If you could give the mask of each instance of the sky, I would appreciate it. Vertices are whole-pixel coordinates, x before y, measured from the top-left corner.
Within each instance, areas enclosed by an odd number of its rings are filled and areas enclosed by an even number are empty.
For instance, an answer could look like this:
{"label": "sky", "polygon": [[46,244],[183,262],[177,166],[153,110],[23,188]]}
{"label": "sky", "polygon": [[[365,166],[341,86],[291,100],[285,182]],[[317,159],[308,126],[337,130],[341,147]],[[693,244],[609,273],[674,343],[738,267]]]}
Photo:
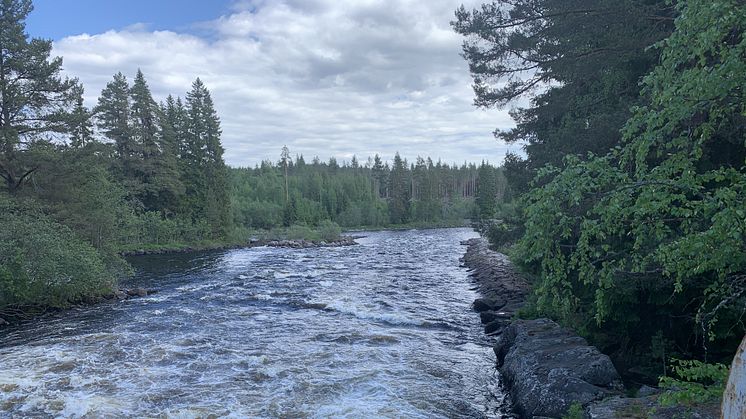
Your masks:
{"label": "sky", "polygon": [[80,79],[85,87],[86,105],[93,106],[106,83],[120,70],[131,80],[139,67],[143,71],[157,101],[171,94],[185,96],[195,78],[200,77],[210,90],[221,118],[226,162],[233,166],[252,166],[265,159],[278,160],[283,144],[294,154],[349,161],[354,154],[362,160],[377,153],[389,161],[397,151],[412,161],[417,155],[451,163],[490,161],[499,164],[507,151],[519,152],[518,146],[501,144],[491,134],[496,128],[509,129],[513,124],[506,110],[474,108],[468,65],[460,55],[462,38],[449,27],[456,8],[463,3],[468,7],[477,6],[482,0],[148,0],[34,0],[35,9],[26,23],[29,35],[54,40],[53,54],[63,56],[65,73]]}

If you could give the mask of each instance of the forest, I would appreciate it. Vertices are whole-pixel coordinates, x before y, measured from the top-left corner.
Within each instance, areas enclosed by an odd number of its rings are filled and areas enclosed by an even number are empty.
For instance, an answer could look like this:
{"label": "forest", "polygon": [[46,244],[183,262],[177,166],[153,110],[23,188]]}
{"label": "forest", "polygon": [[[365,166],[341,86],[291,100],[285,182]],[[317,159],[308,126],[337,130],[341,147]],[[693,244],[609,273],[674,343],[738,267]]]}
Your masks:
{"label": "forest", "polygon": [[507,155],[503,170],[515,200],[502,206],[488,232],[493,246],[507,252],[533,280],[532,302],[523,312],[524,317],[550,317],[576,330],[608,354],[632,382],[657,384],[657,379],[675,372],[699,382],[722,382],[726,367],[707,367],[708,363],[729,363],[746,329],[746,96],[746,3],[740,0],[663,0],[525,1],[497,0],[474,10],[458,9],[452,27],[465,37],[462,51],[474,80],[475,106],[487,108],[510,108],[516,127],[494,133],[499,140],[523,145],[524,154]]}
{"label": "forest", "polygon": [[[224,163],[220,119],[208,87],[197,77],[184,97],[169,96],[160,102],[154,98],[144,74],[139,69],[132,79],[119,72],[106,84],[93,108],[86,108],[82,83],[63,74],[63,58],[52,56],[52,42],[28,36],[24,23],[33,6],[30,0],[0,1],[0,93],[0,175],[4,182],[0,199],[0,314],[38,311],[93,300],[112,291],[131,270],[122,255],[138,249],[205,249],[229,245],[242,245],[258,234],[317,235],[319,229],[339,235],[340,227],[365,228],[462,225],[477,211],[489,211],[498,196],[506,193],[507,185],[501,170],[487,163],[454,165],[419,157],[412,163],[396,154],[390,164],[377,155],[361,164],[355,156],[348,162],[314,159],[307,164],[302,155],[291,158],[289,149],[278,150],[278,161],[267,160],[254,168],[231,168]],[[480,178],[490,186],[479,187]]]}

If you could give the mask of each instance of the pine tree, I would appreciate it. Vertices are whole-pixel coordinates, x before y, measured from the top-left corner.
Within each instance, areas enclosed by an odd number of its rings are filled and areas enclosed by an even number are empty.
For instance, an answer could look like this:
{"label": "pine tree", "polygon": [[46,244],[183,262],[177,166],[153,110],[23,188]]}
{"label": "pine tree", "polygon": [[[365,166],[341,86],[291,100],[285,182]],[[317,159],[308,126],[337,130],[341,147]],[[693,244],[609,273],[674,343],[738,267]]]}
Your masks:
{"label": "pine tree", "polygon": [[290,203],[289,202],[288,177],[288,166],[291,161],[289,149],[285,146],[283,146],[281,154],[281,160],[280,162],[284,170],[285,192],[286,204]]}
{"label": "pine tree", "polygon": [[31,0],[1,0],[0,5],[0,86],[0,170],[0,177],[5,181],[7,190],[12,194],[20,189],[33,173],[39,169],[39,163],[27,156],[27,145],[40,134],[52,132],[63,133],[68,129],[68,112],[75,100],[77,80],[61,77],[62,59],[58,57],[51,58],[52,41],[48,40],[29,38],[25,31],[25,20],[33,8]]}

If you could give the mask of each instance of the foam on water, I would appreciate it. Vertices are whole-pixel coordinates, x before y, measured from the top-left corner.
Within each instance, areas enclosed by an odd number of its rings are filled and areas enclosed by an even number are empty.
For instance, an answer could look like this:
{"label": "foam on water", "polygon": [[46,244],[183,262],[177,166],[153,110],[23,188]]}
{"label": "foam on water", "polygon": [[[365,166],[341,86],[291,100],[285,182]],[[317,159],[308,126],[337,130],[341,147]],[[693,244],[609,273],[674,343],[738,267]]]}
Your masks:
{"label": "foam on water", "polygon": [[369,233],[359,246],[344,248],[297,249],[257,248],[189,255],[163,255],[132,259],[138,273],[129,285],[158,289],[157,295],[73,311],[4,331],[0,338],[0,417],[143,417],[194,418],[215,415],[222,417],[397,417],[420,418],[443,417],[500,417],[503,397],[493,366],[495,357],[470,306],[475,296],[465,270],[459,268],[460,241],[474,235],[466,229]]}

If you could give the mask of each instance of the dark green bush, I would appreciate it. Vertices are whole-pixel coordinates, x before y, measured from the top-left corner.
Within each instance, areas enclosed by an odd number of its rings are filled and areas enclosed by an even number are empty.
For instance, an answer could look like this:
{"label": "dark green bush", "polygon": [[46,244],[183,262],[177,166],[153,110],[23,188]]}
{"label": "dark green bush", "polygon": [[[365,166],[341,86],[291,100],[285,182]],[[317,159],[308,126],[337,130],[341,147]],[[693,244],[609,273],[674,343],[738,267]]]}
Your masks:
{"label": "dark green bush", "polygon": [[107,269],[103,259],[92,246],[75,235],[69,228],[58,223],[48,216],[32,201],[12,201],[6,196],[0,194],[0,288],[0,309],[10,306],[23,306],[32,305],[61,307],[86,298],[111,292],[115,284],[115,278]]}

